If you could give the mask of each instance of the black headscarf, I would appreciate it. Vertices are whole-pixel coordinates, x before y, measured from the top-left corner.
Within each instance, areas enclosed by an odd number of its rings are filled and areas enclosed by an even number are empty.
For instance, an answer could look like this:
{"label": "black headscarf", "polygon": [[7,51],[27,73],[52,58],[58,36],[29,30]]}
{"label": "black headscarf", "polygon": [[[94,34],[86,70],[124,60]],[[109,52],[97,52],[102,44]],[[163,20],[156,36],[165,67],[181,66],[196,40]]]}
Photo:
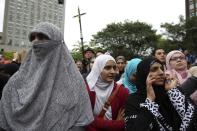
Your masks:
{"label": "black headscarf", "polygon": [[[171,103],[165,90],[164,85],[162,86],[157,86],[153,85],[153,87],[155,94],[156,98],[155,101],[159,106],[159,111],[165,119],[167,124],[174,128],[172,129],[178,130],[181,122],[181,120],[178,114]],[[140,62],[137,68],[136,79],[137,79],[136,83],[137,89],[137,93],[140,98],[144,101],[145,100],[147,96],[146,85],[146,80],[149,73],[150,67],[155,63],[160,63],[162,66],[162,63],[157,60],[156,60],[152,58],[148,58]]]}

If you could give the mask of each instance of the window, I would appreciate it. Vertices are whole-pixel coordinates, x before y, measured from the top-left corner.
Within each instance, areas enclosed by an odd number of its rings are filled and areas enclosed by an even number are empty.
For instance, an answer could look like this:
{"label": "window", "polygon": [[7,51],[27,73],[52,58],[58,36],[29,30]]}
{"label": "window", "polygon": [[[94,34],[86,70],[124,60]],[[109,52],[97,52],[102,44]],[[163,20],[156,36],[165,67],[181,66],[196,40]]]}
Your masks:
{"label": "window", "polygon": [[13,22],[13,16],[14,15],[10,14],[8,20],[12,22]]}
{"label": "window", "polygon": [[14,45],[17,46],[19,46],[19,40],[16,40]]}
{"label": "window", "polygon": [[27,31],[25,30],[24,29],[22,34],[24,38],[25,37],[27,36]]}
{"label": "window", "polygon": [[194,12],[189,15],[191,16],[195,16],[195,13]]}
{"label": "window", "polygon": [[194,9],[194,4],[191,4],[189,7],[189,9]]}
{"label": "window", "polygon": [[18,36],[20,35],[20,29],[18,28],[16,28],[16,31],[15,35]]}

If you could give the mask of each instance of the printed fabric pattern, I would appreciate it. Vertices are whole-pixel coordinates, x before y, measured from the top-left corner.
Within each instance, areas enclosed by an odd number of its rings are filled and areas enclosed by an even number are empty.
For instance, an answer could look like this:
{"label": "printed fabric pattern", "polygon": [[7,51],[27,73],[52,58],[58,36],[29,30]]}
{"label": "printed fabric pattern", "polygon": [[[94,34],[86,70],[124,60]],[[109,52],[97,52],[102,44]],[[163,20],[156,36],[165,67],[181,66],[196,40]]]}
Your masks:
{"label": "printed fabric pattern", "polygon": [[[194,112],[194,106],[189,102],[184,100],[186,100],[186,99],[184,95],[176,88],[172,88],[174,89],[169,90],[167,93],[175,109],[176,109],[182,120],[181,127],[180,126],[180,131],[182,131],[186,130],[189,125],[190,122],[193,116]],[[187,106],[186,107],[186,102],[189,105]]]}
{"label": "printed fabric pattern", "polygon": [[160,131],[164,131],[169,130],[167,131],[172,131],[172,127],[169,126],[165,121],[164,117],[159,113],[158,108],[159,110],[159,105],[156,103],[147,98],[146,97],[145,103],[141,103],[140,106],[141,108],[145,108],[151,112],[154,116],[154,118],[157,122],[159,126],[160,130]]}

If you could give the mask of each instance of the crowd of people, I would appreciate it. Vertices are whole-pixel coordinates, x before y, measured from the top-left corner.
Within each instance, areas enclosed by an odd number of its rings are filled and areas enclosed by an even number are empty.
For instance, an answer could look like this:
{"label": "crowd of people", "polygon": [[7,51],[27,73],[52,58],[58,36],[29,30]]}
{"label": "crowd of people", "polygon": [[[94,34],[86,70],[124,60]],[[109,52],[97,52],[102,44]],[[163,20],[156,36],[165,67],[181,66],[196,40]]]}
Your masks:
{"label": "crowd of people", "polygon": [[32,46],[21,63],[14,58],[12,62],[6,63],[0,62],[0,81],[1,85],[0,114],[0,131],[197,131],[197,67],[195,58],[188,55],[188,51],[183,52],[178,50],[174,50],[167,53],[161,48],[154,49],[152,55],[146,58],[142,58],[138,57],[127,60],[123,54],[115,58],[108,53],[101,51],[95,52],[92,48],[88,48],[83,52],[84,59],[74,61],[68,50],[63,38],[63,35],[57,27],[50,23],[44,22],[35,26],[29,34],[28,38]]}

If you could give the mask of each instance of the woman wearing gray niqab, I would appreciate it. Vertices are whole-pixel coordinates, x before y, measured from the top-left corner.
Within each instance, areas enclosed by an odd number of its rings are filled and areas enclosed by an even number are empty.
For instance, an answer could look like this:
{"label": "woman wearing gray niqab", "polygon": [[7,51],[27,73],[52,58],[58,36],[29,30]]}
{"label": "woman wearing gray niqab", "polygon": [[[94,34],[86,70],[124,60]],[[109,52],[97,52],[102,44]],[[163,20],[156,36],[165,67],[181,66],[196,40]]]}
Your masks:
{"label": "woman wearing gray niqab", "polygon": [[[44,22],[37,25],[30,33],[29,38],[32,43],[32,47],[28,53],[18,72],[15,73],[10,79],[4,88],[2,98],[0,102],[0,127],[6,130],[11,131],[58,131],[73,131],[75,130],[80,131],[84,129],[82,127],[90,123],[93,119],[93,117],[90,102],[83,79],[78,70],[66,46],[63,42],[63,36],[57,27],[52,24]],[[35,34],[40,34],[44,35],[46,39],[35,41]]]}

